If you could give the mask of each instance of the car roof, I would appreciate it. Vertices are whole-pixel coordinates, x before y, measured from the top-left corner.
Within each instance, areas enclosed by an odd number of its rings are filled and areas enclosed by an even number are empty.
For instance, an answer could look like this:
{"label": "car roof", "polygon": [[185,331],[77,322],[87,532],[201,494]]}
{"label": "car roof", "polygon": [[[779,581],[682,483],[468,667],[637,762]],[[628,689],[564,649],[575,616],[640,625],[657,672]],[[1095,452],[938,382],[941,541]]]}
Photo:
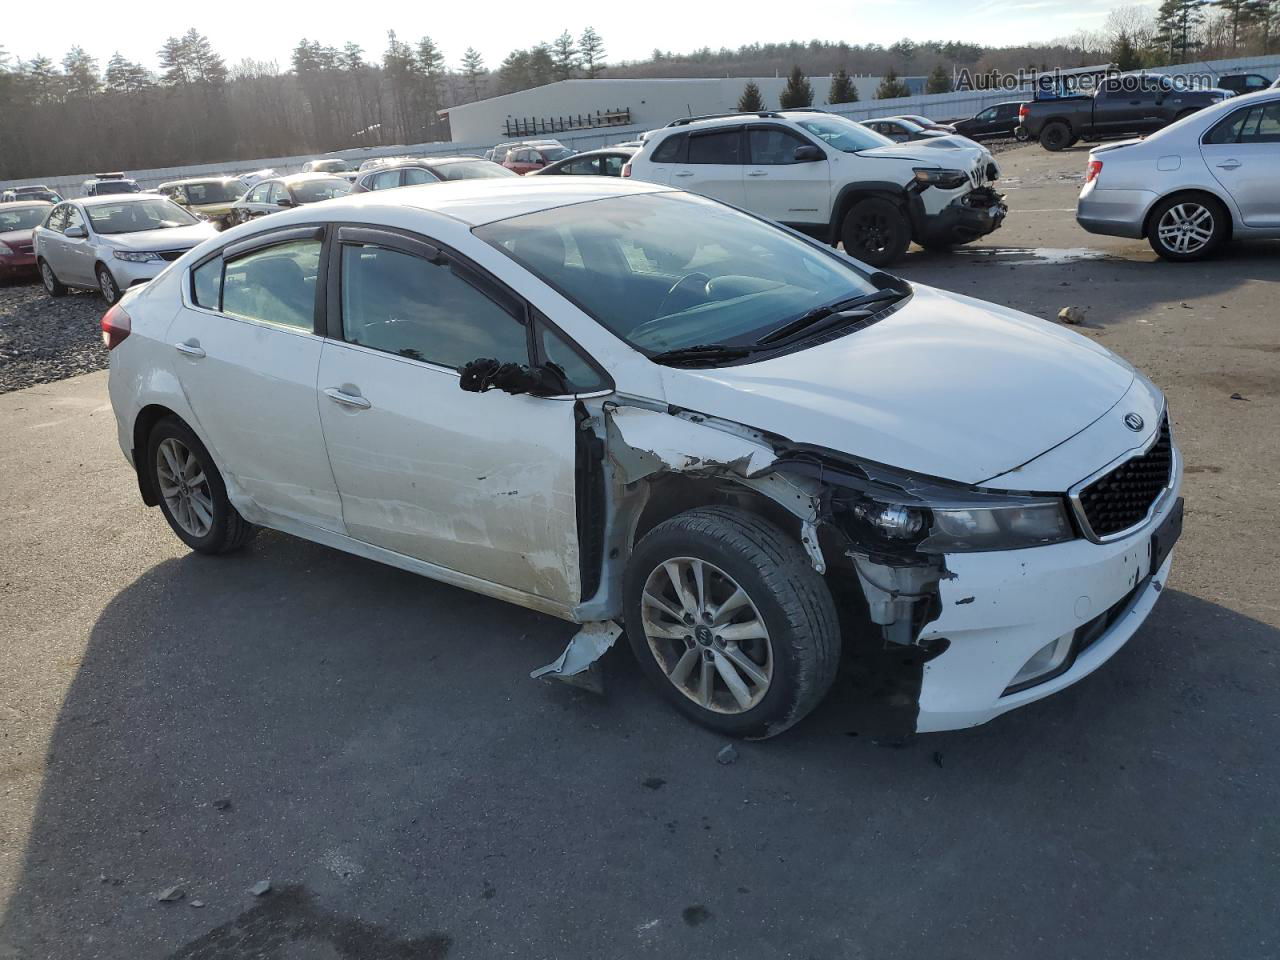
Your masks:
{"label": "car roof", "polygon": [[677,192],[667,185],[605,177],[585,178],[532,177],[527,178],[466,179],[351,195],[325,202],[326,216],[332,218],[343,216],[343,210],[353,213],[368,207],[411,207],[444,215],[472,227],[574,204],[620,196]]}
{"label": "car roof", "polygon": [[579,159],[605,155],[633,155],[639,151],[640,147],[618,145],[618,146],[599,148],[574,154],[569,157],[563,158],[557,162],[557,164]]}
{"label": "car roof", "polygon": [[271,180],[279,180],[287,185],[291,186],[297,183],[322,180],[344,180],[345,178],[331,174],[320,172],[305,172],[267,178]]}
{"label": "car roof", "polygon": [[0,202],[0,211],[20,208],[43,207],[51,207],[54,205],[51,201],[31,199],[33,200],[19,200],[4,202]]}
{"label": "car roof", "polygon": [[201,183],[225,182],[233,180],[238,180],[238,178],[230,175],[188,178],[166,182],[160,185],[159,189],[176,186],[182,186]]}
{"label": "car roof", "polygon": [[14,187],[5,188],[6,191],[21,192],[35,192],[39,191],[50,192],[54,192],[46,184],[30,184]]}
{"label": "car roof", "polygon": [[92,207],[159,199],[168,201],[168,198],[158,193],[150,192],[140,192],[136,193],[128,193],[108,194],[99,196],[79,198],[73,201],[82,205],[87,208]]}

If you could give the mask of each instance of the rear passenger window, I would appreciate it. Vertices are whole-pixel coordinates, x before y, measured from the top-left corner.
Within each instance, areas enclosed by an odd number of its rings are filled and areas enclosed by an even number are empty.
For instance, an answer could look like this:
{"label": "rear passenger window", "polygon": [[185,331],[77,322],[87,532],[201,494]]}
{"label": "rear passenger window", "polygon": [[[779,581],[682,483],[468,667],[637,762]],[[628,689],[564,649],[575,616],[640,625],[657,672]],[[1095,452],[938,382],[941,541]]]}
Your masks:
{"label": "rear passenger window", "polygon": [[1255,109],[1244,129],[1241,138],[1241,143],[1280,143],[1280,102],[1275,102]]}
{"label": "rear passenger window", "polygon": [[415,185],[427,183],[437,182],[437,178],[427,171],[419,167],[408,167],[403,170],[403,181],[404,185]]}
{"label": "rear passenger window", "polygon": [[321,248],[321,241],[308,239],[284,243],[257,250],[225,264],[221,311],[233,316],[308,330],[313,330],[317,278]]}
{"label": "rear passenger window", "polygon": [[652,162],[659,163],[684,162],[688,140],[688,133],[683,133],[670,136],[657,146],[651,158]]}
{"label": "rear passenger window", "polygon": [[735,129],[727,131],[704,134],[691,137],[689,147],[689,164],[741,164],[741,130]]}
{"label": "rear passenger window", "polygon": [[526,328],[508,311],[464,279],[446,261],[438,264],[386,247],[344,244],[342,248],[341,302],[344,338],[349,342],[413,359],[458,369],[474,359],[491,358],[504,362],[529,363]]}
{"label": "rear passenger window", "polygon": [[1244,132],[1255,127],[1261,114],[1261,107],[1241,109],[1233,113],[1213,127],[1203,140],[1207,144],[1227,144],[1239,142]]}
{"label": "rear passenger window", "polygon": [[220,256],[209,261],[193,271],[193,283],[192,294],[194,302],[199,306],[213,310],[219,310],[222,282],[222,274],[223,262]]}
{"label": "rear passenger window", "polygon": [[401,173],[399,169],[389,171],[385,171],[377,174],[372,178],[371,190],[379,190],[397,187],[400,185]]}

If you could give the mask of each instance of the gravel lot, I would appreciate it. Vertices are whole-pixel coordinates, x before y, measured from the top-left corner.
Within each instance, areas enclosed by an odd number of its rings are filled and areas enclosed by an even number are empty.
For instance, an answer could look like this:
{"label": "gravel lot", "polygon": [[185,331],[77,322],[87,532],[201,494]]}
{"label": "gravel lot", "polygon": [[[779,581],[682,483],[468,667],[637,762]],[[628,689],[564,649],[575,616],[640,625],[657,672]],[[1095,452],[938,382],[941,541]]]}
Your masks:
{"label": "gravel lot", "polygon": [[0,394],[105,368],[108,361],[100,336],[99,322],[105,309],[103,299],[94,293],[73,291],[63,298],[51,298],[39,282],[0,284]]}
{"label": "gravel lot", "polygon": [[899,269],[904,276],[1052,318],[1066,304],[1085,310],[1088,335],[1128,358],[1165,388],[1186,464],[1186,526],[1169,584],[1145,628],[1101,670],[1066,691],[973,730],[920,737],[896,751],[869,743],[839,686],[814,715],[777,740],[739,745],[736,763],[716,762],[724,741],[684,721],[645,686],[622,646],[604,658],[606,698],[526,676],[559,653],[571,630],[564,623],[293,538],[267,532],[239,555],[211,559],[189,553],[139,497],[118,449],[102,372],[0,396],[0,774],[0,958],[10,960],[428,960],[669,957],[1038,960],[1274,957],[1279,953],[1280,717],[1280,542],[1273,533],[1280,510],[1279,244],[1237,245],[1207,264],[1159,263],[1145,243],[1082,234],[1071,215],[1085,153],[1024,147],[1002,156],[1012,215],[994,237],[949,255],[911,251]]}

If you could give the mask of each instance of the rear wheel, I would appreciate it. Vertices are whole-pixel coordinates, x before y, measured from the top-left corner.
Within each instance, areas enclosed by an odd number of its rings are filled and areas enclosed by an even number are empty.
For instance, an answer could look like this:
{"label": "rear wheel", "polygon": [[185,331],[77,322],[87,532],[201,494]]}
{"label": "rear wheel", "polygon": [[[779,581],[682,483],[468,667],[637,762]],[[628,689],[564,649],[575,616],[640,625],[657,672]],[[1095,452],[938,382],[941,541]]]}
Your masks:
{"label": "rear wheel", "polygon": [[257,528],[245,521],[227,498],[224,482],[207,450],[189,427],[176,417],[165,417],[152,430],[147,447],[148,457],[145,468],[151,470],[150,479],[159,497],[161,509],[175,534],[192,549],[207,554],[225,553],[243,546],[256,534]]}
{"label": "rear wheel", "polygon": [[1041,146],[1050,151],[1057,152],[1070,146],[1075,140],[1071,133],[1070,128],[1064,123],[1060,121],[1052,121],[1044,126],[1040,133],[1039,140]]}
{"label": "rear wheel", "polygon": [[1163,258],[1179,262],[1193,261],[1211,256],[1224,244],[1229,234],[1229,216],[1224,206],[1214,198],[1205,195],[1185,196],[1168,198],[1155,206],[1148,221],[1147,237],[1154,251]]}
{"label": "rear wheel", "polygon": [[67,287],[59,281],[47,261],[41,259],[39,263],[41,278],[47,293],[52,297],[61,297],[66,295],[68,291]]}
{"label": "rear wheel", "polygon": [[96,275],[100,292],[108,305],[116,303],[120,296],[120,290],[109,270],[103,265],[99,264],[96,270]]}
{"label": "rear wheel", "polygon": [[763,738],[779,734],[808,714],[821,700],[834,680],[841,644],[834,604],[826,585],[799,544],[771,522],[753,513],[726,507],[704,507],[681,514],[655,527],[638,545],[628,566],[626,592],[627,637],[642,670],[674,706],[698,723],[730,736]]}
{"label": "rear wheel", "polygon": [[902,209],[892,201],[881,197],[871,197],[856,202],[845,216],[842,227],[842,242],[846,253],[874,267],[885,267],[900,258],[909,245],[911,237],[910,223]]}

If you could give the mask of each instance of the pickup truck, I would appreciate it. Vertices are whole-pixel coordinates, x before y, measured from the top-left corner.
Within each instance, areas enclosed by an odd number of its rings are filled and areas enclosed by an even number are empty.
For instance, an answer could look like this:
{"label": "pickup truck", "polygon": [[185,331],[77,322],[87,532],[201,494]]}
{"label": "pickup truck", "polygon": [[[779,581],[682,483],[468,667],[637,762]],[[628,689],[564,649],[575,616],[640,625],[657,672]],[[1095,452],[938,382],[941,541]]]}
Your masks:
{"label": "pickup truck", "polygon": [[1186,115],[1230,97],[1230,91],[1215,89],[1186,89],[1165,75],[1129,74],[1106,78],[1092,94],[1033,101],[1022,104],[1019,112],[1020,126],[1029,138],[1036,138],[1046,150],[1057,151],[1069,147],[1081,139],[1096,140],[1108,137],[1125,137],[1153,132]]}

